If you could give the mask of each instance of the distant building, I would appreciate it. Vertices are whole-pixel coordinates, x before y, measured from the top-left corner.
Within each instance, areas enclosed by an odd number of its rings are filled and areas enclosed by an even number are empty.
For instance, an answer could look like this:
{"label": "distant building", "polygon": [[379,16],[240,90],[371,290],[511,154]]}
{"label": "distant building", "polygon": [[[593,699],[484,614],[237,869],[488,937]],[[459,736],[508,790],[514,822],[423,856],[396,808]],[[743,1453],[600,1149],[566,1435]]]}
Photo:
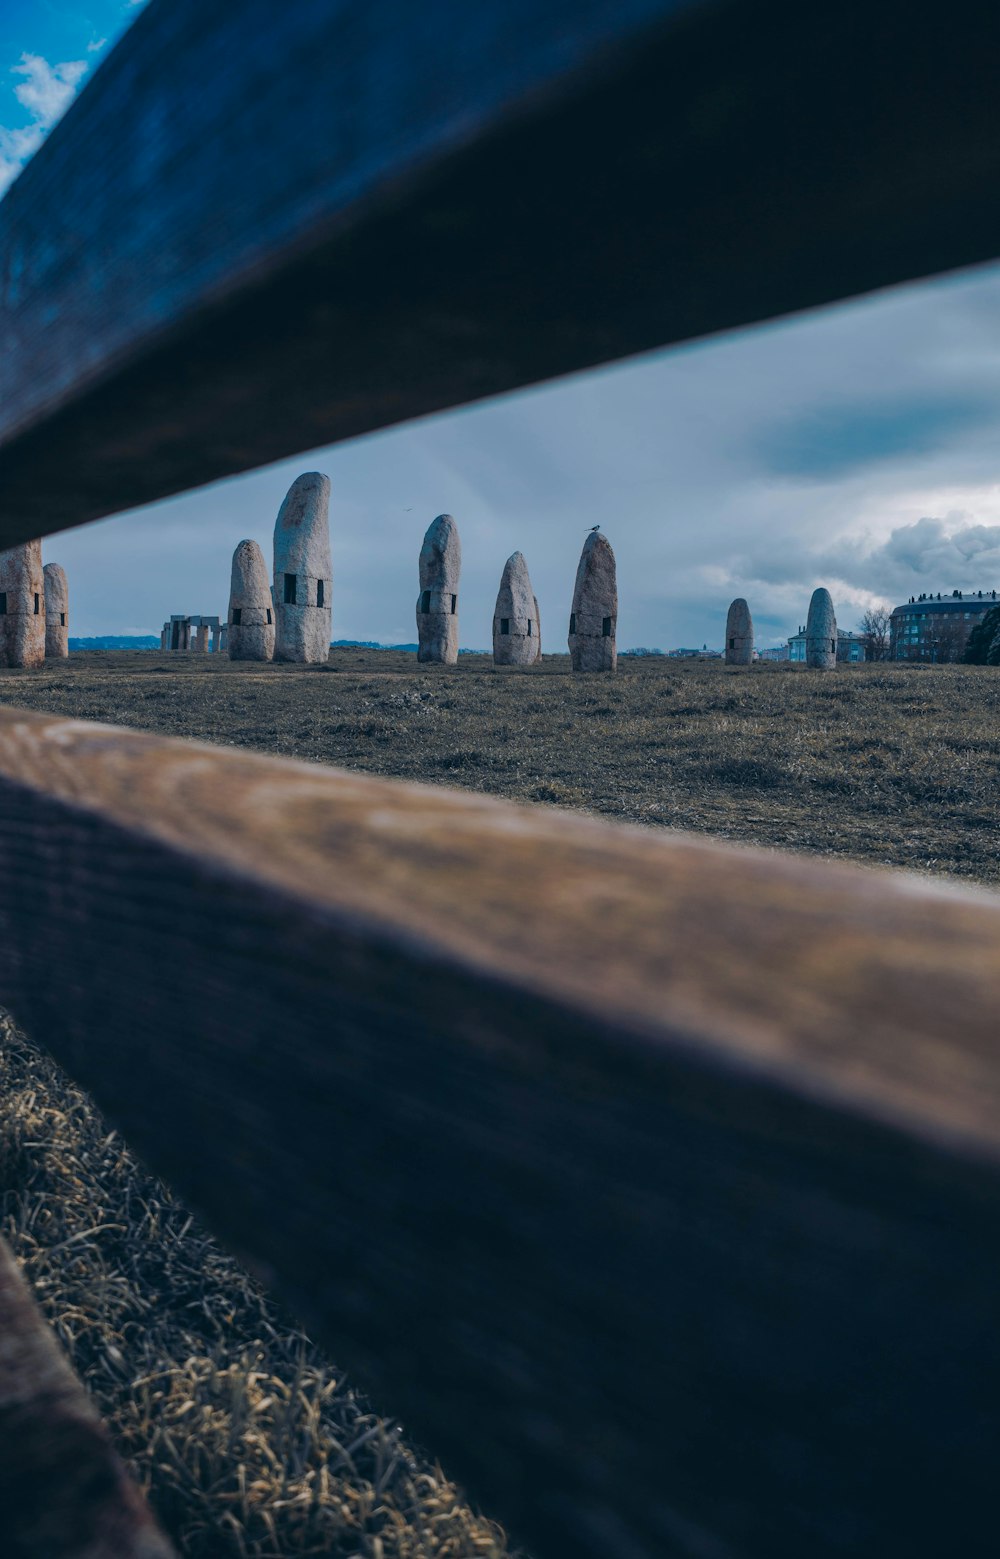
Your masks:
{"label": "distant building", "polygon": [[910,598],[908,602],[895,608],[890,616],[890,658],[898,661],[953,662],[961,659],[970,633],[986,612],[998,604],[997,591],[966,593],[955,591],[948,595],[928,594]]}
{"label": "distant building", "polygon": [[218,653],[220,646],[220,619],[216,616],[173,614],[168,622],[164,623],[161,633],[161,649],[176,651],[196,650],[209,653],[209,633],[212,637],[211,650]]}
{"label": "distant building", "polygon": [[837,641],[837,662],[852,664],[864,662],[866,657],[864,637],[849,630],[838,629]]}
{"label": "distant building", "polygon": [[788,643],[779,646],[763,649],[759,651],[759,660],[778,662],[787,662],[790,658],[790,648]]}
{"label": "distant building", "polygon": [[[865,648],[864,639],[850,630],[837,629],[836,663],[854,664],[865,661]],[[806,645],[807,641],[806,628],[800,625],[798,633],[790,637],[787,647],[781,647],[780,651],[761,653],[770,659],[784,659],[804,664],[807,658]]]}

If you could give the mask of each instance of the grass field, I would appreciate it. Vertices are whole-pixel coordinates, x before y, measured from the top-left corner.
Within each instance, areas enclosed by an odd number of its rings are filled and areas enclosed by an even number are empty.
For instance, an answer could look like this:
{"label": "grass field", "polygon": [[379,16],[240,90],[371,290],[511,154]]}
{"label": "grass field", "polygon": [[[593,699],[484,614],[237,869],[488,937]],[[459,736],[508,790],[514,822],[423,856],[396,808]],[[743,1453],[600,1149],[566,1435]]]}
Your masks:
{"label": "grass field", "polygon": [[[998,781],[1000,777],[1000,671],[987,668],[857,667],[824,674],[779,665],[730,670],[717,663],[623,660],[616,676],[573,679],[563,656],[525,670],[496,670],[485,657],[463,656],[456,668],[418,668],[412,655],[339,649],[319,668],[232,665],[215,657],[85,653],[35,672],[0,672],[0,699],[7,703],[562,806],[659,827],[694,829],[730,839],[949,873],[989,884],[1000,880]],[[0,1023],[0,1219],[48,1315],[165,1525],[187,1559],[329,1555],[370,1559],[450,1559],[507,1552],[501,1531],[471,1510],[433,1462],[357,1396],[347,1381],[133,1158],[86,1098],[6,1020]]]}
{"label": "grass field", "polygon": [[724,838],[964,876],[986,883],[1000,881],[998,782],[1000,778],[1000,671],[977,667],[860,666],[822,674],[782,664],[729,669],[718,663],[623,658],[617,675],[573,678],[562,655],[530,668],[495,668],[486,656],[462,656],[456,668],[418,667],[411,653],[335,650],[327,667],[252,666],[212,657],[131,653],[81,654],[37,672],[0,672],[0,701],[397,776],[482,790],[520,800],[583,808],[615,819],[708,832]]}

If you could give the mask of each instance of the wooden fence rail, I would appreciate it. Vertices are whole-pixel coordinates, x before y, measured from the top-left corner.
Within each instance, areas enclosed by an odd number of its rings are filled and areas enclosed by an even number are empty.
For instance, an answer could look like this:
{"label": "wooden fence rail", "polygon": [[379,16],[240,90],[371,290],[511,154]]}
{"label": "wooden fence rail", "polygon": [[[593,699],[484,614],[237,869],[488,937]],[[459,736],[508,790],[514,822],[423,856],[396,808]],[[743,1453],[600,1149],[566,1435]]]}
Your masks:
{"label": "wooden fence rail", "polygon": [[83,1388],[71,1370],[37,1308],[6,1243],[0,1239],[0,1547],[5,1559],[172,1559],[173,1551],[158,1531],[137,1488],[129,1480]]}
{"label": "wooden fence rail", "polygon": [[0,720],[0,998],[101,1102],[134,1144],[488,1506],[545,1555],[884,1555],[977,1552],[993,1518],[1000,1373],[994,1294],[1000,1243],[1000,900],[913,879],[614,826],[551,811],[9,710]]}
{"label": "wooden fence rail", "polygon": [[295,0],[152,0],[0,206],[0,546],[57,530],[303,449],[627,354],[1000,254],[1000,118],[995,111],[1000,9],[984,0],[952,0],[946,11],[901,0],[468,0]]}

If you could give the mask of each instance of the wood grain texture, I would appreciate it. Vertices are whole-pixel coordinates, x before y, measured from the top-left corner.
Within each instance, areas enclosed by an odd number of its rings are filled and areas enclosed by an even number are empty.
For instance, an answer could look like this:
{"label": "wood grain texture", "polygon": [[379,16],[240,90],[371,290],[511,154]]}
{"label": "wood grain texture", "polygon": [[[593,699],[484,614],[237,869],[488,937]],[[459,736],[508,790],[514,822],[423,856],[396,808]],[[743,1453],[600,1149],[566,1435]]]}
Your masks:
{"label": "wood grain texture", "polygon": [[158,1531],[137,1488],[129,1480],[96,1413],[39,1312],[8,1246],[0,1239],[0,1550],[6,1559],[171,1559],[172,1549]]}
{"label": "wood grain texture", "polygon": [[737,1555],[761,1559],[986,1553],[992,1540],[1000,1374],[994,1305],[1000,1237],[999,899],[920,880],[598,823],[581,817],[5,709],[0,721],[0,1000],[88,1087],[136,1146],[293,1305],[334,1353],[542,1556]]}
{"label": "wood grain texture", "polygon": [[473,7],[460,0],[299,0],[290,8],[253,0],[152,0],[0,205],[0,546],[123,509],[278,457],[652,347],[772,316],[1000,254],[1000,121],[993,106],[1000,53],[1000,12],[984,0],[954,0],[948,11],[891,0],[485,0]]}

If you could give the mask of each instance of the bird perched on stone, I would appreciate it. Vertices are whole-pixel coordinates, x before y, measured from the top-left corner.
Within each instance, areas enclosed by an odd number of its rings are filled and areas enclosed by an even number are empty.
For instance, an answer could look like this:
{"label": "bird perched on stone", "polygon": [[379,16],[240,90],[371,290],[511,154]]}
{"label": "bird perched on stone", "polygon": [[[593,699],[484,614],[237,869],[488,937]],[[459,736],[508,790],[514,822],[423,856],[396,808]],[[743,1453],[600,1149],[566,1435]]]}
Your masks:
{"label": "bird perched on stone", "polygon": [[594,525],[596,526],[591,527],[591,533],[599,532],[600,528],[599,524]]}

